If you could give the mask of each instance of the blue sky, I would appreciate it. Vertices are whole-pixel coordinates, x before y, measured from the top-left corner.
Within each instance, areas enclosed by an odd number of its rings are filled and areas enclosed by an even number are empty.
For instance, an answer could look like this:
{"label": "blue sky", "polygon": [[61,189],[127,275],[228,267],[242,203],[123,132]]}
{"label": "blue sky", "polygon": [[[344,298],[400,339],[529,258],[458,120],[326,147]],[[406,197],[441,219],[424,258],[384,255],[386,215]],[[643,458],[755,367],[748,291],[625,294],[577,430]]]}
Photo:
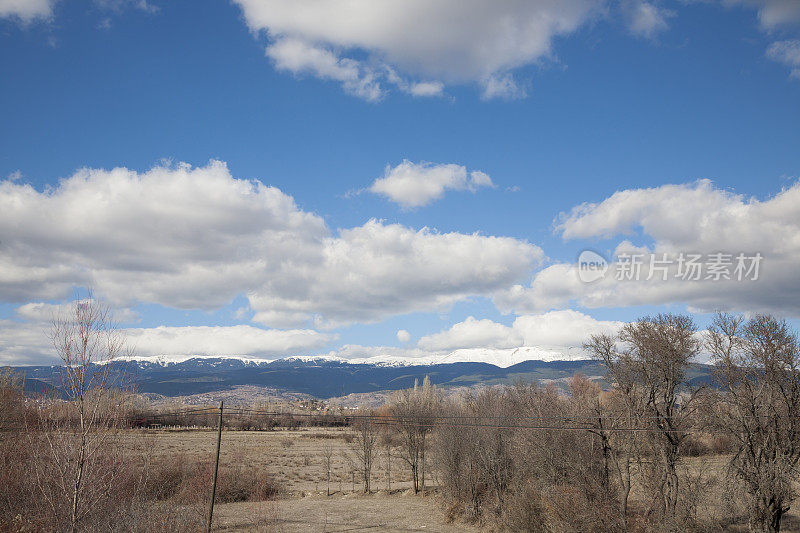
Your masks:
{"label": "blue sky", "polygon": [[[132,318],[128,325],[148,356],[160,350],[145,330],[166,325],[177,339],[201,335],[193,326],[246,326],[253,343],[230,349],[257,357],[337,352],[347,345],[363,346],[342,356],[399,355],[407,358],[469,349],[508,350],[516,346],[566,348],[580,343],[568,335],[537,338],[537,328],[593,331],[658,310],[709,310],[769,311],[797,319],[797,276],[791,272],[800,222],[795,205],[800,157],[800,8],[790,0],[707,2],[578,1],[532,10],[499,3],[495,12],[529,21],[510,51],[494,45],[504,37],[473,30],[488,15],[474,4],[441,2],[442,11],[457,10],[436,39],[436,16],[421,3],[408,6],[431,24],[410,25],[384,41],[369,26],[390,23],[377,11],[355,25],[336,1],[324,2],[323,25],[279,1],[102,1],[0,0],[0,167],[6,206],[24,196],[31,208],[0,215],[0,253],[7,272],[0,284],[0,362],[35,362],[47,358],[41,344],[21,340],[22,330],[36,329],[44,314],[20,312],[20,307],[62,303],[86,285]],[[186,284],[193,296],[137,286],[140,268],[98,255],[97,248],[55,244],[43,236],[75,225],[59,218],[103,208],[106,177],[99,176],[79,203],[65,198],[62,213],[43,223],[34,216],[80,168],[99,173],[123,166],[139,177],[155,167],[164,169],[163,184],[182,163],[205,169],[212,159],[226,163],[225,181],[256,180],[293,199],[298,211],[319,218],[328,232],[315,238],[348,241],[338,233],[377,220],[383,229],[395,224],[413,233],[431,227],[429,272],[438,272],[439,243],[447,233],[508,237],[537,249],[526,268],[475,255],[473,267],[434,304],[436,287],[450,283],[450,275],[418,281],[399,258],[398,271],[363,274],[379,288],[403,278],[396,294],[421,294],[369,314],[356,297],[341,310],[306,294],[303,282],[292,288],[268,275],[261,285],[222,279],[219,297],[203,300],[213,277]],[[751,284],[650,287],[633,293],[610,286],[592,293],[540,279],[542,288],[533,291],[532,280],[549,267],[572,264],[581,250],[591,247],[610,259],[625,240],[654,252],[764,252],[764,286],[754,298]],[[368,189],[407,160],[420,184],[429,179],[424,170],[448,164],[487,174],[494,186],[445,190],[428,204],[412,208]],[[273,303],[250,304],[253,291],[273,299],[280,284],[280,297],[311,316],[321,315],[334,322],[250,320]],[[573,225],[622,212],[620,221],[595,232],[560,226],[576,206],[588,202],[608,209],[572,216]],[[261,337],[250,329],[307,332],[314,341],[260,350]],[[659,224],[647,217],[681,196],[686,213],[672,222],[667,212]],[[676,224],[704,216],[708,231],[690,240]],[[109,247],[124,247],[130,227],[107,226]],[[190,271],[194,255],[179,258],[171,251],[166,267]],[[227,228],[233,243],[239,222],[226,221],[222,226],[197,227],[205,236]],[[513,301],[496,296],[516,284],[533,296]],[[155,259],[145,235],[127,251]],[[409,88],[420,82],[433,83],[435,95],[415,96]],[[537,23],[556,9],[563,26],[553,29]],[[623,191],[637,191],[635,206],[626,199],[604,203]],[[174,340],[173,351],[199,352],[193,343]],[[520,316],[537,325],[531,331],[513,327]],[[124,206],[143,202],[142,191],[124,199]],[[480,273],[508,267],[506,275],[484,276]],[[498,79],[506,84],[501,92],[488,89]],[[407,343],[397,339],[398,329],[410,332]],[[486,254],[506,254],[487,242]],[[127,298],[118,289],[122,279],[129,283]],[[222,245],[214,264],[226,264]],[[25,184],[36,189],[33,198],[24,195]],[[236,241],[230,249],[254,245]],[[404,81],[391,81],[389,69]]]}

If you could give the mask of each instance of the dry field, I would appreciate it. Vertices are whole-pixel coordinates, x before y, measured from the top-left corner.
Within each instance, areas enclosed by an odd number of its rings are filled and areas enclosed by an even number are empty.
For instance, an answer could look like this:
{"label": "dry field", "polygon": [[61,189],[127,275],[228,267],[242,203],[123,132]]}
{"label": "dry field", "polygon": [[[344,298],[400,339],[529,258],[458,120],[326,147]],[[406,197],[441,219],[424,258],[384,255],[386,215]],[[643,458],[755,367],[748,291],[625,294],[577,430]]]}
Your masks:
{"label": "dry field", "polygon": [[[397,449],[392,449],[391,476],[391,491],[388,487],[386,449],[381,445],[373,467],[372,494],[366,495],[358,473],[352,465],[352,453],[346,439],[349,431],[337,428],[303,428],[295,430],[256,431],[223,431],[219,476],[231,468],[245,467],[267,472],[286,489],[285,497],[273,501],[218,504],[215,510],[215,525],[219,530],[242,531],[479,531],[479,528],[463,524],[446,524],[439,498],[434,494],[412,495],[410,474]],[[156,461],[209,462],[213,457],[216,441],[216,430],[128,430],[118,436],[121,447],[134,453],[145,453]],[[327,496],[326,452],[329,448],[331,459],[331,496]]]}
{"label": "dry field", "polygon": [[[282,484],[291,497],[300,497],[316,492],[326,493],[327,487],[325,451],[331,449],[331,493],[353,493],[354,472],[357,492],[361,487],[358,471],[352,466],[353,454],[346,440],[349,431],[338,428],[303,428],[294,430],[254,431],[223,431],[220,467],[244,466],[266,472]],[[196,461],[207,461],[213,458],[216,442],[216,430],[129,430],[118,437],[124,449],[144,451],[154,459]],[[411,477],[405,464],[398,456],[401,450],[394,448],[392,452],[391,473],[391,491],[411,488]],[[372,490],[388,489],[386,449],[382,446],[378,450],[373,469]]]}
{"label": "dry field", "polygon": [[[392,449],[391,470],[391,490],[388,489],[386,448],[381,445],[373,467],[372,494],[363,494],[361,481],[347,441],[348,430],[340,428],[302,428],[293,430],[257,431],[223,431],[219,476],[240,467],[268,473],[285,489],[285,495],[273,501],[218,504],[215,511],[215,529],[229,531],[277,531],[284,532],[319,531],[481,531],[480,526],[461,523],[446,523],[442,502],[433,490],[424,496],[412,494],[410,474],[398,448]],[[208,462],[214,457],[216,430],[165,430],[128,430],[118,436],[120,446],[132,453],[145,454],[157,461],[183,461],[188,464]],[[698,516],[718,516],[725,511],[725,487],[731,485],[724,478],[726,456],[687,458],[684,465],[690,485],[683,488],[703,495],[701,507],[697,509]],[[784,531],[800,531],[800,505],[796,503],[784,522]],[[330,497],[327,493],[326,452],[330,452],[331,462]],[[730,524],[725,531],[746,531],[746,525],[735,526]],[[429,484],[435,484],[435,476],[428,474]],[[633,501],[639,496],[634,489]]]}

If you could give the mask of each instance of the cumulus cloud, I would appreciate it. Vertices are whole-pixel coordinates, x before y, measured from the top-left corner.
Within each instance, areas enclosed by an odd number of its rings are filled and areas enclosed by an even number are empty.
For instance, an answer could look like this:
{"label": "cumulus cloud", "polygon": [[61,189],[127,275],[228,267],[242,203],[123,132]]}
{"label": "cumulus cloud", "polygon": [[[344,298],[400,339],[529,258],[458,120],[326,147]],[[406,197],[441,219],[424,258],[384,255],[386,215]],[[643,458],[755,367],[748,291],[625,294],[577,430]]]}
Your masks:
{"label": "cumulus cloud", "polygon": [[74,285],[95,287],[99,294],[116,304],[138,300],[182,308],[215,308],[229,303],[233,296],[262,282],[266,277],[290,266],[287,262],[303,260],[313,262],[319,255],[319,241],[329,233],[320,217],[299,210],[290,196],[259,182],[233,179],[224,163],[214,162],[202,168],[159,166],[141,174],[121,167],[113,170],[83,169],[42,193],[25,183],[0,181],[0,233],[4,236],[0,251],[0,298],[6,301],[64,298]]}
{"label": "cumulus cloud", "polygon": [[548,312],[536,315],[524,315],[516,318],[512,328],[521,335],[524,346],[539,346],[575,348],[580,348],[589,336],[599,334],[615,334],[625,323],[617,321],[602,321],[575,310],[568,309]]}
{"label": "cumulus cloud", "polygon": [[141,173],[122,168],[110,170],[83,169],[43,192],[19,181],[0,180],[0,301],[58,300],[71,294],[74,286],[89,286],[117,308],[139,301],[186,309],[214,309],[229,304],[238,294],[248,296],[255,321],[272,327],[299,328],[312,319],[325,328],[354,321],[377,321],[393,314],[440,309],[474,295],[486,295],[521,280],[543,256],[541,249],[523,241],[510,238],[419,230],[374,220],[332,234],[319,216],[300,210],[291,197],[260,182],[233,178],[224,163],[215,161],[204,167],[160,166]]}
{"label": "cumulus cloud", "polygon": [[600,321],[575,310],[559,310],[535,315],[523,315],[516,318],[512,326],[506,326],[488,319],[477,319],[470,317],[441,332],[420,338],[417,347],[423,350],[440,352],[468,348],[501,348],[532,347],[565,349],[573,347],[580,347],[590,335],[604,333],[613,334],[622,326],[622,322]]}
{"label": "cumulus cloud", "polygon": [[494,184],[488,175],[480,171],[473,171],[468,173],[464,166],[452,164],[415,163],[406,160],[394,167],[387,166],[383,177],[378,179],[370,186],[369,191],[387,198],[405,208],[411,208],[425,206],[442,197],[447,190],[454,190],[475,192],[479,188],[486,187],[493,188]]}
{"label": "cumulus cloud", "polygon": [[[800,276],[796,267],[800,259],[800,182],[765,200],[748,198],[717,188],[707,179],[695,183],[620,191],[598,204],[583,204],[560,216],[556,224],[559,232],[567,239],[606,239],[628,237],[617,243],[614,254],[647,252],[638,280],[619,279],[616,263],[612,262],[606,275],[594,283],[582,283],[576,264],[559,263],[549,266],[536,274],[529,286],[518,285],[497,294],[493,300],[502,311],[534,312],[576,304],[588,307],[613,307],[683,303],[698,311],[712,311],[718,308],[743,311],[765,311],[800,316]],[[706,263],[716,253],[730,254],[730,272],[735,268],[738,253],[751,257],[762,254],[758,279],[716,279],[705,272],[701,279],[689,280],[678,277],[680,253],[701,255]],[[666,260],[668,268],[665,273],[649,260]],[[643,239],[636,245],[630,240]]]}
{"label": "cumulus cloud", "polygon": [[[551,56],[553,38],[573,33],[603,7],[603,0],[534,0],[526,2],[484,2],[476,0],[450,0],[435,2],[424,0],[392,0],[384,2],[327,0],[315,2],[312,9],[307,4],[290,0],[235,0],[242,10],[246,23],[253,32],[265,31],[270,41],[267,51],[286,42],[303,42],[304,46],[296,46],[296,51],[304,51],[310,59],[276,64],[287,70],[312,73],[322,78],[340,80],[348,91],[370,99],[372,93],[360,94],[348,86],[358,71],[358,79],[380,79],[389,84],[417,89],[417,94],[436,95],[441,84],[475,82],[483,87],[485,97],[523,95],[510,71]],[[330,75],[331,65],[340,65],[343,60],[351,67],[345,80]],[[308,62],[318,63],[321,50],[326,56],[322,69],[309,68]],[[402,73],[402,78],[414,80],[398,84],[389,71]],[[421,80],[432,85],[420,86],[414,84]]]}
{"label": "cumulus cloud", "polygon": [[51,17],[56,0],[0,0],[0,18],[15,18],[27,23],[37,19],[46,19]]}
{"label": "cumulus cloud", "polygon": [[410,341],[411,336],[409,332],[407,330],[401,329],[402,330],[398,330],[396,335],[398,340],[402,343],[406,343]]}
{"label": "cumulus cloud", "polygon": [[[423,310],[430,311],[446,309],[454,303],[477,294],[490,294],[494,287],[508,286],[528,272],[532,265],[541,261],[544,253],[537,247],[512,238],[437,232],[426,228],[415,230],[399,225],[372,220],[361,226],[340,231],[338,236],[324,239],[322,262],[309,268],[299,264],[281,280],[270,280],[260,289],[247,294],[255,310],[268,310],[288,316],[295,313],[314,319],[317,327],[330,328],[353,322],[374,322],[391,315]],[[257,313],[254,320],[271,325]]]}
{"label": "cumulus cloud", "polygon": [[423,350],[438,351],[449,351],[464,348],[484,347],[491,348],[509,348],[521,345],[521,337],[511,328],[488,319],[479,320],[470,316],[464,321],[456,324],[447,330],[420,338],[417,346]]}

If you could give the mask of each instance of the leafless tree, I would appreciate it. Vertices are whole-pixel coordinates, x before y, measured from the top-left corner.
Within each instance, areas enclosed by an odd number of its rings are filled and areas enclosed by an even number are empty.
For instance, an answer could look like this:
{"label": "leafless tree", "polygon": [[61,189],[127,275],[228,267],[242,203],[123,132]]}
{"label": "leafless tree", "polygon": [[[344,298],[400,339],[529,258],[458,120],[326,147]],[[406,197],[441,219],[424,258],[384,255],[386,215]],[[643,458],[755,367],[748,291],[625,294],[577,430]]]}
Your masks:
{"label": "leafless tree", "polygon": [[91,297],[84,300],[76,300],[67,311],[54,319],[50,335],[55,351],[63,363],[61,370],[61,389],[65,397],[63,402],[53,401],[48,407],[38,410],[37,432],[30,432],[40,453],[46,460],[36,462],[35,472],[41,493],[56,516],[66,511],[66,521],[71,532],[77,531],[83,519],[91,513],[96,503],[107,496],[116,474],[114,462],[107,453],[109,440],[120,423],[125,395],[118,389],[122,376],[114,361],[121,356],[128,354],[124,338],[120,333],[107,306]]}
{"label": "leafless tree", "polygon": [[327,483],[326,495],[330,497],[330,485],[331,475],[332,459],[334,450],[332,445],[329,441],[323,444],[323,448],[322,453],[323,453],[324,463],[326,471]]}
{"label": "leafless tree", "polygon": [[426,441],[435,424],[437,407],[440,400],[440,395],[430,382],[430,379],[426,376],[421,387],[415,379],[414,388],[398,391],[395,395],[389,407],[389,413],[393,424],[400,438],[403,450],[402,458],[409,466],[411,470],[413,486],[415,494],[424,489],[425,455]]}
{"label": "leafless tree", "polygon": [[379,434],[379,429],[369,415],[356,419],[353,424],[354,434],[351,444],[351,448],[355,458],[354,463],[362,477],[363,481],[363,492],[368,494],[371,490],[371,474],[374,460],[378,450]]}
{"label": "leafless tree", "polygon": [[737,440],[738,447],[730,463],[731,471],[742,481],[750,499],[750,530],[754,532],[779,532],[782,518],[797,495],[794,487],[800,455],[800,351],[797,338],[784,321],[768,315],[757,315],[746,322],[743,317],[727,314],[718,314],[706,335],[706,346],[716,362],[716,377],[726,401],[716,410],[718,427]]}
{"label": "leafless tree", "polygon": [[[583,346],[604,364],[613,380],[615,388],[608,396],[602,411],[605,417],[598,416],[593,429],[601,438],[603,445],[611,448],[611,452],[603,455],[609,462],[607,467],[609,472],[613,472],[620,490],[620,512],[623,523],[627,523],[629,511],[629,500],[633,485],[633,469],[640,453],[639,434],[631,431],[620,431],[621,428],[629,428],[637,426],[645,411],[645,397],[634,365],[616,351],[616,339],[609,335],[595,335]],[[601,407],[595,403],[595,409]]]}
{"label": "leafless tree", "polygon": [[[653,317],[646,317],[625,325],[615,338],[605,335],[593,336],[586,346],[606,367],[622,398],[627,418],[650,429],[641,437],[641,443],[634,441],[624,445],[645,444],[650,461],[639,461],[646,487],[655,494],[654,502],[660,510],[660,515],[669,520],[675,520],[679,498],[679,484],[678,465],[681,445],[687,435],[687,420],[691,414],[698,392],[690,389],[686,381],[686,372],[692,360],[700,350],[701,342],[696,335],[697,329],[691,317],[686,315],[662,314]],[[622,482],[627,484],[626,491],[630,492],[630,476],[629,465],[623,465]]]}
{"label": "leafless tree", "polygon": [[485,492],[485,487],[480,477],[480,470],[477,457],[478,439],[477,428],[469,427],[473,420],[471,411],[467,405],[473,400],[465,397],[461,402],[449,401],[443,406],[442,414],[450,419],[462,420],[464,424],[443,424],[437,428],[435,435],[434,462],[438,471],[444,497],[452,506],[471,519],[476,518],[482,511]]}
{"label": "leafless tree", "polygon": [[24,402],[23,398],[24,382],[22,375],[10,369],[6,369],[0,368],[0,439],[3,439],[3,432],[18,429],[24,423]]}
{"label": "leafless tree", "polygon": [[381,433],[380,438],[384,448],[383,453],[385,461],[385,467],[387,486],[387,491],[391,491],[391,470],[393,454],[392,453],[392,447],[396,444],[393,435],[390,431],[386,431],[388,429],[385,425]]}

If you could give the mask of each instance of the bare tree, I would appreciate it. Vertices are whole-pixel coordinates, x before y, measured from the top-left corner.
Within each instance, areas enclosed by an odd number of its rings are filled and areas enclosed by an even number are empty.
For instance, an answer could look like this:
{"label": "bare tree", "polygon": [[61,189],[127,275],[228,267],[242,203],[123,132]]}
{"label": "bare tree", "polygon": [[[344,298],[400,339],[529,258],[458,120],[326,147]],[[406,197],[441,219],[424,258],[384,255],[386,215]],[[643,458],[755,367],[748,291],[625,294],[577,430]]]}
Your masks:
{"label": "bare tree", "polygon": [[401,458],[410,466],[414,491],[417,493],[424,489],[425,446],[427,438],[434,426],[436,419],[436,407],[440,400],[438,392],[430,383],[430,379],[426,376],[421,387],[416,379],[413,389],[400,390],[396,393],[389,407],[389,411],[392,422],[400,437],[404,453]]}
{"label": "bare tree", "polygon": [[331,471],[333,452],[333,447],[330,442],[326,442],[323,446],[323,454],[324,462],[326,470],[327,482],[326,496],[330,496],[330,489]]}
{"label": "bare tree", "polygon": [[353,422],[354,436],[351,442],[351,448],[355,456],[354,462],[362,477],[363,481],[363,492],[368,494],[371,490],[371,473],[375,457],[377,453],[377,448],[379,440],[379,434],[377,425],[372,420],[370,415],[357,419]]}
{"label": "bare tree", "polygon": [[714,358],[717,367],[716,378],[727,401],[716,410],[718,427],[736,440],[738,446],[730,464],[733,473],[742,481],[750,499],[750,530],[754,532],[780,532],[782,518],[797,495],[794,483],[798,479],[797,468],[800,458],[800,420],[797,415],[800,411],[800,349],[797,338],[784,321],[768,315],[758,315],[747,321],[740,316],[719,313],[706,334],[706,346]]}
{"label": "bare tree", "polygon": [[478,429],[469,425],[475,423],[474,412],[467,404],[472,402],[472,398],[466,398],[461,402],[449,401],[443,407],[443,415],[464,421],[464,424],[444,424],[437,428],[435,435],[434,458],[441,481],[441,487],[445,500],[457,505],[468,518],[473,519],[480,515],[486,491],[480,476],[480,469],[477,455],[478,445]]}
{"label": "bare tree", "polygon": [[603,445],[611,447],[611,452],[603,457],[611,463],[605,467],[614,474],[620,490],[620,512],[623,523],[627,523],[629,511],[629,500],[632,489],[632,471],[639,455],[640,442],[636,431],[618,431],[622,428],[634,428],[645,414],[645,399],[635,366],[625,355],[617,352],[615,338],[609,335],[595,335],[583,346],[603,363],[614,383],[615,389],[609,394],[604,411],[605,417],[597,416],[593,431],[601,437]]}
{"label": "bare tree", "polygon": [[91,297],[84,300],[76,300],[67,311],[54,319],[50,335],[55,350],[63,364],[61,371],[61,389],[65,397],[63,402],[55,402],[47,408],[39,410],[38,426],[39,448],[49,461],[37,461],[36,475],[40,491],[56,516],[62,512],[64,500],[69,502],[66,520],[71,531],[77,531],[83,519],[90,513],[97,502],[107,496],[116,474],[114,462],[104,452],[114,431],[119,425],[125,395],[117,388],[121,383],[121,373],[113,361],[127,353],[124,340],[112,318],[109,308]]}
{"label": "bare tree", "polygon": [[663,516],[671,520],[675,519],[679,497],[679,478],[677,468],[680,456],[680,448],[687,435],[687,420],[691,413],[697,392],[690,389],[686,381],[686,372],[692,360],[699,351],[701,343],[696,336],[697,329],[691,317],[686,315],[660,314],[654,317],[646,317],[625,325],[616,338],[605,336],[593,336],[586,346],[606,367],[611,378],[624,398],[625,409],[631,419],[650,428],[643,441],[652,460],[639,463],[643,470],[646,486],[658,496],[655,500]]}
{"label": "bare tree", "polygon": [[391,491],[391,476],[392,456],[392,447],[395,443],[392,435],[384,426],[384,431],[382,431],[380,438],[384,448],[385,468],[387,484],[387,491]]}
{"label": "bare tree", "polygon": [[24,421],[24,402],[23,398],[24,384],[22,375],[9,369],[0,368],[0,439],[3,439],[3,432],[16,430],[20,428]]}

